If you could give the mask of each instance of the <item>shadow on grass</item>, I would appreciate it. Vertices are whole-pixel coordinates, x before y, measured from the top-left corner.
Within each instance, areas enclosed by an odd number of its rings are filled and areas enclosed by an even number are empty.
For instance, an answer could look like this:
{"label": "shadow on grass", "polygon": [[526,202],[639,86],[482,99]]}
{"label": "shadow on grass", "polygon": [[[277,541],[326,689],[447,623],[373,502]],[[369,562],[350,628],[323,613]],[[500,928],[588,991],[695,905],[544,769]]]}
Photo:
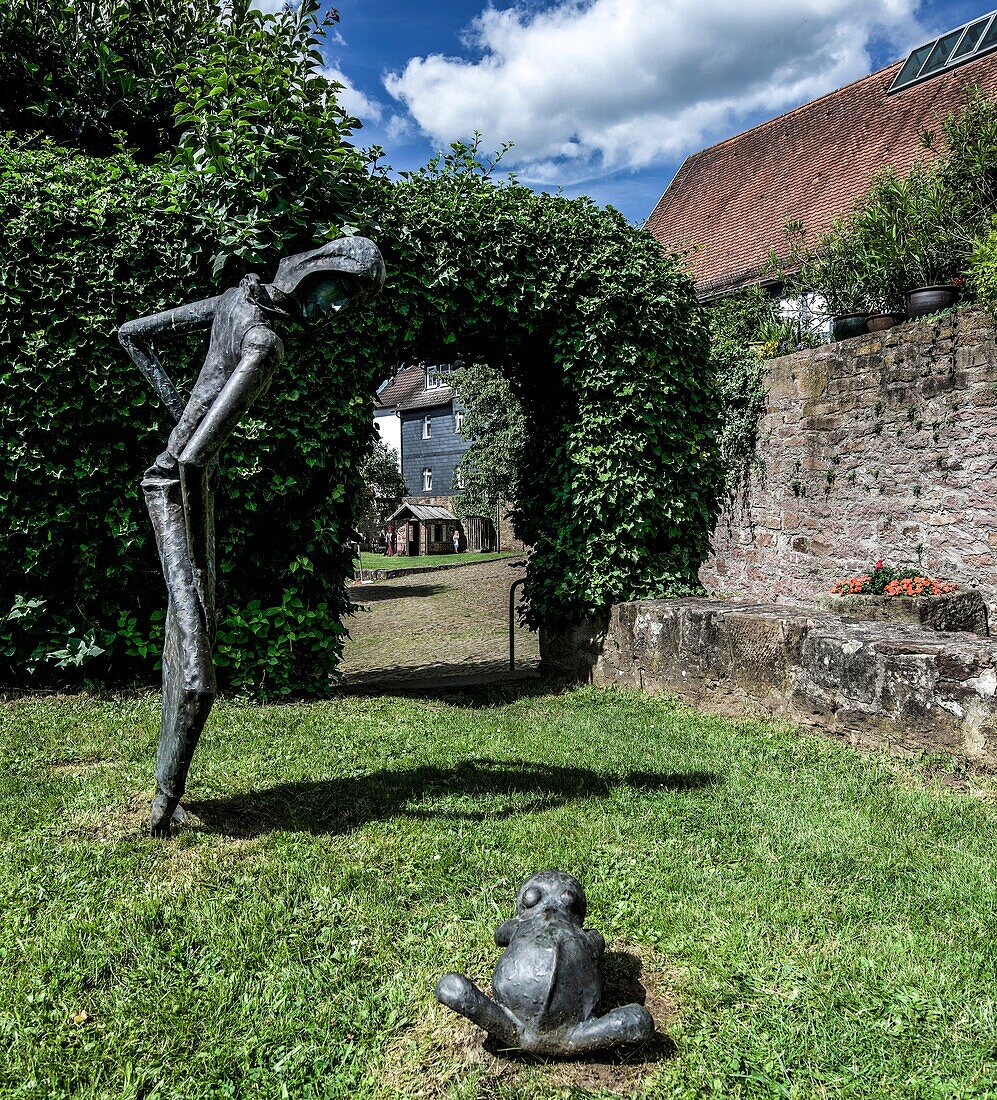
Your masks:
{"label": "shadow on grass", "polygon": [[[384,769],[371,774],[286,784],[254,792],[189,803],[189,808],[209,830],[230,836],[249,837],[276,831],[307,831],[324,834],[342,833],[369,822],[400,816],[441,821],[486,821],[547,809],[592,796],[605,797],[619,787],[645,791],[694,791],[707,789],[721,782],[716,773],[695,771],[680,773],[635,772],[622,775],[608,775],[577,767],[485,759],[447,767],[426,766],[397,770]],[[489,805],[474,805],[486,799]]]}
{"label": "shadow on grass", "polygon": [[508,703],[518,699],[560,692],[570,685],[541,678],[532,659],[521,661],[515,671],[510,672],[507,657],[477,661],[443,662],[431,663],[423,662],[382,668],[369,668],[348,673],[335,687],[335,694],[374,698],[386,696],[402,696],[437,700],[451,705],[471,709]]}

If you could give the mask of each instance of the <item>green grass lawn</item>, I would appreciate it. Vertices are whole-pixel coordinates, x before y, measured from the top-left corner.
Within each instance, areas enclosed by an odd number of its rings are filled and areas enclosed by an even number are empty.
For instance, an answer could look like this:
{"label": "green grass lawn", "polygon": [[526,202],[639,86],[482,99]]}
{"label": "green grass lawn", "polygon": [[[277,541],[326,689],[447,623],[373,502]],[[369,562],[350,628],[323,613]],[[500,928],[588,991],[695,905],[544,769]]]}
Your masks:
{"label": "green grass lawn", "polygon": [[391,556],[367,552],[362,552],[361,557],[363,569],[411,569],[445,565],[480,563],[505,558],[523,557],[523,552],[468,552],[457,555],[451,554],[442,554],[406,557],[397,555]]}
{"label": "green grass lawn", "polygon": [[195,765],[189,798],[204,826],[161,843],[142,835],[157,724],[156,698],[58,698],[0,703],[0,1097],[9,1098],[393,1097],[509,1098],[593,1095],[543,1066],[521,1065],[512,1078],[462,1048],[449,1015],[432,1005],[437,976],[454,968],[486,979],[498,953],[490,938],[527,874],[552,865],[580,876],[589,894],[589,922],[656,976],[672,1047],[643,1069],[647,1097],[997,1097],[997,814],[991,781],[950,789],[950,776],[776,726],[708,718],[663,700],[584,689],[557,694],[540,687],[520,698],[479,695],[418,699],[343,697],[326,703],[262,707],[228,701],[216,707]]}

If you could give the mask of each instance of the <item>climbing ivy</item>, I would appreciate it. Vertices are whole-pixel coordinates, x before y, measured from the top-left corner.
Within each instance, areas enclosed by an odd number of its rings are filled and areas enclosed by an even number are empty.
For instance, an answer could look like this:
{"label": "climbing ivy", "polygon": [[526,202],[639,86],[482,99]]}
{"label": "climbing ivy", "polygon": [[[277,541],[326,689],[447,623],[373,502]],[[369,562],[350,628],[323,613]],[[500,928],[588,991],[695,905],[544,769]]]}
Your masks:
{"label": "climbing ivy", "polygon": [[716,300],[707,309],[711,342],[710,363],[715,376],[720,413],[719,450],[725,495],[730,500],[746,489],[752,471],[759,466],[757,443],[759,420],[766,407],[765,373],[767,360],[794,350],[814,340],[800,332],[796,322],[780,318],[777,303],[758,285]]}

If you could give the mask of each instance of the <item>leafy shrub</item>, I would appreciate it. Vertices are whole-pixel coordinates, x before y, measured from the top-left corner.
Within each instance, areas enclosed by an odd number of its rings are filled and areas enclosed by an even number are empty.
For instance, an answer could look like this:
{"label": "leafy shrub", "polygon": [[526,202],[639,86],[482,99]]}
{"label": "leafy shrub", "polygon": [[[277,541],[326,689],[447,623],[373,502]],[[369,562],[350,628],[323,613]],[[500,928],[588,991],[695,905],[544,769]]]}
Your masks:
{"label": "leafy shrub", "polygon": [[964,268],[970,237],[959,222],[959,208],[938,165],[915,164],[905,177],[889,167],[878,173],[869,189],[846,216],[836,220],[811,248],[796,245],[797,274],[793,281],[798,289],[822,295],[832,315],[869,312],[898,312],[903,309],[905,293],[917,287],[950,282]]}
{"label": "leafy shrub", "polygon": [[967,272],[970,286],[975,296],[980,302],[991,303],[997,300],[997,220],[992,229],[974,242],[973,251]]}
{"label": "leafy shrub", "polygon": [[[901,311],[906,292],[921,286],[950,283],[959,278],[975,253],[974,265],[986,265],[987,237],[997,209],[997,102],[978,89],[969,88],[963,107],[950,113],[942,123],[940,144],[933,132],[924,136],[932,157],[915,163],[905,176],[888,167],[880,172],[852,209],[809,246],[791,230],[788,266],[796,266],[795,287],[824,295],[831,313]],[[985,272],[981,271],[981,293],[987,294]],[[979,281],[971,276],[971,287]]]}
{"label": "leafy shrub", "polygon": [[[24,683],[64,682],[70,672],[44,657],[83,637],[95,640],[82,671],[106,679],[151,671],[150,650],[161,631],[164,588],[137,483],[170,426],[114,336],[125,319],[211,294],[214,289],[197,249],[206,239],[196,233],[184,175],[137,165],[124,154],[102,160],[70,155],[52,146],[31,150],[0,143],[0,213],[6,229],[0,272],[0,406],[5,427],[0,439],[0,460],[9,474],[0,484],[0,514],[6,533],[0,544],[0,568],[9,610],[16,594],[44,601],[33,618],[31,635],[8,621],[0,681]],[[219,593],[223,635],[254,598],[279,608],[292,566],[301,559],[311,564],[297,586],[305,607],[327,612],[335,642],[320,670],[331,674],[340,640],[334,624],[348,604],[340,579],[350,567],[342,548],[358,486],[358,460],[372,432],[366,395],[383,364],[365,360],[359,347],[341,352],[333,329],[321,342],[295,337],[278,386],[258,404],[225,450],[218,503]],[[203,342],[180,340],[162,344],[163,359],[180,382],[191,382],[203,358]],[[271,627],[269,644],[281,646],[292,664],[296,629],[280,617]]]}
{"label": "leafy shrub", "polygon": [[[343,548],[361,493],[361,461],[372,435],[373,387],[397,362],[453,356],[490,363],[505,373],[528,414],[519,478],[519,534],[534,545],[526,588],[532,623],[572,622],[617,600],[686,589],[706,551],[716,492],[716,396],[706,364],[707,332],[689,280],[655,242],[612,210],[491,180],[472,149],[458,148],[399,183],[376,177],[358,187],[353,222],[381,245],[390,275],[384,295],[312,337],[293,332],[280,374],[224,451],[218,510],[220,683],[264,691],[315,690],[326,684],[342,645],[349,555]],[[21,594],[43,600],[51,621],[38,635],[92,639],[89,674],[110,679],[149,670],[148,655],[161,629],[164,591],[137,484],[169,425],[113,336],[123,320],[210,294],[215,289],[207,258],[226,250],[223,224],[208,234],[203,190],[187,171],[138,166],[124,154],[98,160],[8,144],[0,145],[0,212],[8,231],[0,265],[0,403],[7,427],[0,441],[0,459],[13,478],[0,487],[0,518],[10,534],[0,545],[0,575],[22,578]],[[203,356],[203,341],[179,340],[161,352],[182,384],[192,379]],[[38,637],[30,646],[6,642],[4,680],[24,683]]]}

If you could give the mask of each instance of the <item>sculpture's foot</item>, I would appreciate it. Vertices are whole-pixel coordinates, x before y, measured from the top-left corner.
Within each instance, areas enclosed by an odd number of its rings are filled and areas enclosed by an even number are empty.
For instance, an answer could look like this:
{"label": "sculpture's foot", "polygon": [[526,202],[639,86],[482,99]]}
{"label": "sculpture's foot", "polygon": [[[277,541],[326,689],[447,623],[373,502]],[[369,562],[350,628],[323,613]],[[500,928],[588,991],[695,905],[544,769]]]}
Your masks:
{"label": "sculpture's foot", "polygon": [[565,1037],[565,1049],[560,1053],[571,1054],[608,1049],[616,1046],[636,1044],[647,1041],[655,1031],[654,1021],[647,1009],[637,1004],[630,1004],[613,1009],[604,1016],[584,1021],[569,1029]]}
{"label": "sculpture's foot", "polygon": [[150,820],[150,834],[157,837],[167,837],[171,835],[172,825],[181,825],[189,823],[190,819],[188,815],[179,804],[179,799],[170,797],[158,791],[152,803],[152,808]]}
{"label": "sculpture's foot", "polygon": [[521,1045],[521,1030],[512,1014],[489,998],[463,975],[449,974],[441,978],[436,987],[436,996],[438,1001],[467,1018],[508,1047],[517,1048]]}

